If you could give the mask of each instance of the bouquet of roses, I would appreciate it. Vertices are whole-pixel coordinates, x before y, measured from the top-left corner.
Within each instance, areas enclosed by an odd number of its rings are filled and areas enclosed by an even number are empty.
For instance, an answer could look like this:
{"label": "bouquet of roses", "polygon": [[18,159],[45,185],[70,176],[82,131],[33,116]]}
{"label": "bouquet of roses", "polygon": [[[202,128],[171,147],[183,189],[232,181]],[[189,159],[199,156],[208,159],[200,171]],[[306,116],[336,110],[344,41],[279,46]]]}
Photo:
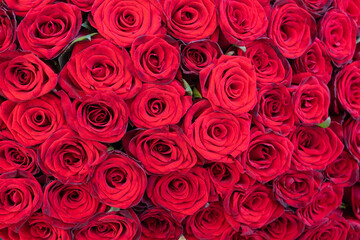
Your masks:
{"label": "bouquet of roses", "polygon": [[360,189],[359,172],[360,150],[360,23],[360,0],[61,0],[2,0],[0,6],[0,236],[4,240],[56,239],[113,240],[150,239],[227,240],[246,239],[267,240],[316,239],[343,240],[360,239]]}

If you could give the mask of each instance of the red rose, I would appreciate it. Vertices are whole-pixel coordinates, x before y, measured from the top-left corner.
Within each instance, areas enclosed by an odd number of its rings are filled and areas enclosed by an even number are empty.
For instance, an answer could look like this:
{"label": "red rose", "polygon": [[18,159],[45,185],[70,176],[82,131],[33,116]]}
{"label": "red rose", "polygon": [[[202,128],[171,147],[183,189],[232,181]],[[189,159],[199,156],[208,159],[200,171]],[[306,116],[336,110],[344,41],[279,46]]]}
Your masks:
{"label": "red rose", "polygon": [[337,9],[332,9],[325,14],[320,23],[319,38],[324,44],[328,54],[332,60],[333,63],[338,67],[346,63],[350,62],[353,57],[355,52],[356,42],[356,27],[354,22],[348,15],[341,11]]}
{"label": "red rose", "polygon": [[85,225],[78,229],[75,229],[74,234],[74,239],[81,240],[96,240],[100,239],[107,240],[111,240],[115,239],[122,240],[139,240],[141,233],[141,228],[139,220],[134,211],[130,209],[128,210],[124,210],[98,214],[94,217]]}
{"label": "red rose", "polygon": [[33,54],[13,51],[6,51],[0,55],[0,86],[1,84],[0,94],[11,101],[17,102],[29,100],[39,97],[49,92],[54,89],[57,83],[57,74],[52,69]]}
{"label": "red rose", "polygon": [[293,213],[289,211],[285,211],[281,216],[269,224],[264,228],[264,231],[270,236],[270,240],[279,240],[277,239],[286,240],[291,240],[296,239],[300,236],[303,231],[305,227],[305,226],[299,217],[298,217]]}
{"label": "red rose", "polygon": [[127,106],[123,100],[113,93],[95,92],[95,95],[88,95],[79,99],[75,99],[72,103],[68,96],[62,91],[61,96],[63,110],[64,108],[65,117],[70,127],[79,134],[81,138],[108,143],[113,143],[119,141],[125,134],[128,123],[128,115],[129,115]]}
{"label": "red rose", "polygon": [[241,232],[237,232],[232,229],[228,229],[223,235],[221,239],[222,240],[269,240],[270,238],[267,234],[262,231],[257,231],[253,233],[245,235],[240,231]]}
{"label": "red rose", "polygon": [[257,180],[261,182],[268,182],[272,180],[278,176],[286,172],[290,167],[292,154],[294,149],[293,145],[289,139],[285,137],[278,135],[274,133],[264,133],[261,131],[253,128],[251,134],[250,143],[248,149],[242,153],[239,159],[246,172],[252,177]]}
{"label": "red rose", "polygon": [[350,118],[344,124],[344,141],[349,151],[355,159],[359,162],[360,160],[360,121],[355,121],[354,119]]}
{"label": "red rose", "polygon": [[294,69],[295,74],[304,73],[309,73],[314,75],[320,80],[326,84],[330,81],[331,76],[333,69],[330,57],[328,56],[323,43],[317,38],[316,38],[312,45],[307,49],[303,55],[293,61],[292,65],[293,71]]}
{"label": "red rose", "polygon": [[73,5],[59,2],[49,5],[44,5],[31,9],[20,23],[17,29],[17,34],[20,45],[23,50],[28,50],[39,56],[41,58],[52,59],[58,56],[64,49],[78,34],[81,26],[82,18],[80,9]]}
{"label": "red rose", "polygon": [[102,156],[107,150],[106,146],[99,143],[100,142],[83,139],[70,129],[68,128],[63,128],[55,132],[39,147],[40,155],[39,166],[44,173],[55,177],[63,183],[86,183],[89,177],[89,173],[92,166],[99,162]]}
{"label": "red rose", "polygon": [[268,36],[272,39],[279,48],[281,52],[285,57],[290,58],[296,58],[301,56],[312,43],[315,37],[316,33],[316,26],[315,21],[311,15],[305,10],[297,5],[294,1],[289,1],[284,0],[280,1],[277,1],[273,7],[269,24]]}
{"label": "red rose", "polygon": [[357,26],[358,30],[360,30],[360,19],[359,4],[360,4],[359,0],[336,0],[334,1],[336,8],[337,8],[342,11],[348,15],[353,19]]}
{"label": "red rose", "polygon": [[0,174],[3,173],[14,171],[18,169],[26,171],[35,175],[39,172],[39,167],[38,169],[37,162],[38,156],[35,149],[23,146],[15,141],[12,140],[0,139],[1,143],[0,148]]}
{"label": "red rose", "polygon": [[173,124],[177,124],[187,111],[192,104],[192,100],[191,96],[186,95],[185,88],[176,80],[166,85],[148,84],[144,84],[143,87],[136,97],[129,102],[130,117],[131,121],[136,127],[143,128],[150,128]]}
{"label": "red rose", "polygon": [[356,183],[359,179],[359,167],[358,163],[347,151],[343,151],[338,158],[326,167],[325,172],[327,176],[331,182],[340,186],[348,187],[351,186]]}
{"label": "red rose", "polygon": [[56,240],[60,239],[65,240],[72,240],[71,235],[69,231],[59,228],[55,227],[51,225],[51,219],[47,216],[37,212],[23,225],[22,226],[19,231],[18,236],[20,240],[33,239],[41,239]]}
{"label": "red rose", "polygon": [[315,77],[311,76],[312,77],[304,78],[293,94],[293,108],[296,115],[303,123],[308,124],[316,124],[324,122],[328,116],[328,111],[330,104],[330,93],[328,87],[324,83],[320,81]]}
{"label": "red rose", "polygon": [[175,172],[170,173],[164,176],[160,176],[150,175],[149,182],[146,192],[148,196],[155,205],[163,207],[166,209],[170,210],[176,219],[180,220],[187,215],[192,215],[201,208],[208,202],[210,189],[210,182],[207,173],[203,168],[196,167],[185,173]]}
{"label": "red rose", "polygon": [[20,170],[16,170],[18,171],[8,172],[0,175],[0,195],[2,196],[0,200],[0,229],[6,228],[6,227],[19,225],[19,226],[41,207],[43,195],[43,193],[40,185],[34,177],[34,176],[27,172]]}
{"label": "red rose", "polygon": [[198,75],[200,71],[206,67],[211,64],[222,55],[222,51],[217,43],[210,40],[206,40],[195,41],[190,43],[186,45],[182,48],[181,57],[181,65],[183,73],[188,74],[193,74]]}
{"label": "red rose", "polygon": [[16,29],[17,25],[15,16],[13,12],[8,10],[0,4],[0,27],[2,34],[1,32],[0,39],[0,53],[1,53],[7,50],[14,49],[16,48],[16,44],[15,46],[14,44],[16,37]]}
{"label": "red rose", "polygon": [[24,17],[27,13],[29,11],[34,8],[43,6],[47,5],[51,5],[55,0],[27,0],[23,1],[11,0],[4,0],[4,1],[9,8],[9,9],[14,10],[14,11],[17,16]]}
{"label": "red rose", "polygon": [[348,222],[340,215],[336,213],[334,213],[329,216],[325,218],[323,218],[320,222],[313,226],[305,230],[305,232],[300,236],[299,240],[316,240],[320,239],[325,240],[332,240],[336,239],[339,240],[343,240],[347,239],[347,234],[349,230],[350,227]]}
{"label": "red rose", "polygon": [[93,216],[98,213],[104,212],[106,209],[106,205],[101,204],[99,201],[91,196],[88,190],[88,185],[81,184],[73,185],[65,185],[57,181],[53,181],[47,185],[44,192],[44,202],[42,208],[43,213],[51,218],[50,222],[52,226],[59,227],[63,229],[69,229],[83,223],[85,223]]}
{"label": "red rose", "polygon": [[180,223],[174,219],[172,215],[167,211],[162,208],[158,207],[155,207],[148,209],[143,212],[138,216],[141,222],[142,228],[142,233],[141,240],[161,240],[165,239],[172,240],[178,240],[182,232],[182,227]]}
{"label": "red rose", "polygon": [[108,154],[105,159],[98,164],[95,168],[89,183],[91,194],[104,203],[113,207],[125,209],[134,206],[139,203],[143,196],[147,185],[147,180],[146,175],[142,168],[132,159],[120,151],[113,151]]}
{"label": "red rose", "polygon": [[71,3],[75,5],[81,9],[82,11],[86,12],[90,12],[90,11],[95,0],[67,0],[68,3]]}
{"label": "red rose", "polygon": [[356,218],[360,220],[360,184],[358,183],[357,183],[351,187],[350,190],[350,203],[352,210],[352,212]]}
{"label": "red rose", "polygon": [[303,208],[297,210],[297,214],[307,226],[311,226],[322,219],[334,210],[340,206],[342,201],[343,195],[343,188],[336,185],[332,185],[331,183],[323,183],[320,190],[314,197],[310,204]]}
{"label": "red rose", "polygon": [[272,189],[264,185],[260,184],[256,184],[244,192],[234,189],[231,193],[226,196],[223,203],[227,218],[229,222],[235,229],[239,229],[242,224],[248,225],[252,229],[256,228],[260,228],[274,220],[283,214],[284,210],[283,206],[278,203],[273,197]]}
{"label": "red rose", "polygon": [[245,114],[239,116],[235,116],[221,109],[215,110],[212,108],[210,102],[206,100],[202,100],[193,105],[183,119],[183,129],[195,150],[206,160],[213,161],[220,161],[227,162],[229,161],[228,157],[230,156],[235,157],[247,149],[249,143],[250,135],[251,115]]}
{"label": "red rose", "polygon": [[339,101],[344,109],[351,114],[352,117],[358,119],[360,118],[360,98],[357,93],[357,87],[360,82],[360,61],[355,61],[344,67],[336,76],[335,81],[336,97]]}
{"label": "red rose", "polygon": [[161,8],[157,2],[152,0],[127,0],[123,1],[111,0],[95,0],[91,9],[91,13],[89,16],[89,21],[91,25],[97,29],[100,34],[117,45],[123,47],[129,47],[136,37],[146,34],[151,35],[165,33],[165,29],[163,27],[163,22],[164,20],[162,16]]}
{"label": "red rose", "polygon": [[224,55],[219,58],[217,62],[208,66],[200,72],[200,81],[202,96],[208,99],[216,111],[222,108],[236,115],[240,115],[249,111],[255,106],[257,93],[256,86],[256,76],[254,68],[249,59],[239,56],[230,56]]}
{"label": "red rose", "polygon": [[235,161],[234,163],[230,163],[216,162],[208,164],[204,166],[208,172],[211,181],[215,189],[217,194],[222,198],[227,195],[230,190],[231,192],[233,187],[237,187],[246,189],[252,185],[255,181],[246,174],[245,175],[244,170],[239,161]]}
{"label": "red rose", "polygon": [[184,236],[189,240],[205,239],[212,240],[217,240],[221,238],[225,230],[231,228],[225,217],[224,211],[222,206],[220,202],[214,202],[216,203],[211,203],[206,207],[199,210],[191,216],[187,217],[184,223],[185,227],[184,232]]}
{"label": "red rose", "polygon": [[314,16],[314,18],[319,18],[323,16],[323,14],[325,14],[329,7],[330,8],[332,6],[333,0],[304,0],[300,1],[303,2],[305,8],[308,12]]}
{"label": "red rose", "polygon": [[61,110],[60,99],[54,94],[50,93],[38,98],[24,102],[19,103],[15,103],[8,100],[1,104],[0,113],[0,117],[4,122],[14,139],[24,146],[37,145],[42,143],[51,135],[64,124],[64,117],[62,109]]}
{"label": "red rose", "polygon": [[300,208],[304,207],[309,204],[320,189],[321,184],[324,179],[323,175],[319,172],[315,171],[301,171],[290,170],[274,180],[273,185],[275,197],[284,205],[287,206],[287,205],[296,208]]}
{"label": "red rose", "polygon": [[341,141],[331,129],[327,128],[313,127],[299,126],[291,133],[289,137],[292,142],[294,146],[293,163],[295,167],[300,170],[305,169],[322,170],[328,165],[334,161],[341,153],[344,147]]}
{"label": "red rose", "polygon": [[161,84],[167,84],[174,80],[180,65],[180,55],[178,43],[176,41],[165,35],[157,35],[153,36],[149,35],[145,35],[137,38],[132,42],[130,53],[136,70],[140,78],[143,82]]}
{"label": "red rose", "polygon": [[292,107],[292,101],[289,89],[283,85],[275,85],[268,85],[263,87],[259,90],[257,98],[258,98],[257,103],[254,110],[254,121],[257,126],[264,131],[271,130],[282,135],[286,135],[295,128],[295,123],[298,123]]}
{"label": "red rose", "polygon": [[249,43],[259,37],[263,36],[266,32],[268,25],[268,20],[267,15],[262,5],[258,1],[246,0],[231,0],[227,1],[217,1],[219,14],[219,24],[222,31],[228,42],[232,44],[241,45]]}
{"label": "red rose", "polygon": [[189,42],[206,38],[213,34],[217,26],[217,15],[215,5],[213,0],[207,0],[191,1],[191,2],[184,0],[161,0],[160,2],[162,5],[164,13],[166,17],[166,22],[168,33],[172,36],[185,42]]}
{"label": "red rose", "polygon": [[134,97],[141,88],[141,82],[138,78],[134,76],[133,63],[127,51],[103,39],[96,36],[93,40],[80,42],[75,45],[71,57],[60,73],[59,78],[59,85],[68,93],[70,97],[76,98],[87,95],[91,95],[98,91],[111,92],[115,93],[124,99],[128,99]]}
{"label": "red rose", "polygon": [[128,153],[141,162],[145,170],[152,174],[166,174],[175,171],[187,171],[195,165],[197,161],[197,157],[191,146],[189,141],[180,128],[175,125],[170,125],[159,128],[154,128],[146,130],[135,130],[127,133],[127,135],[123,141],[123,145],[127,153]]}
{"label": "red rose", "polygon": [[290,85],[291,81],[292,74],[292,70],[286,58],[280,53],[278,49],[274,44],[272,40],[267,38],[261,38],[263,39],[256,40],[247,45],[246,46],[246,52],[239,48],[237,48],[237,54],[241,56],[245,56],[250,59],[256,71],[256,75],[257,87],[261,87],[267,85],[279,84]]}

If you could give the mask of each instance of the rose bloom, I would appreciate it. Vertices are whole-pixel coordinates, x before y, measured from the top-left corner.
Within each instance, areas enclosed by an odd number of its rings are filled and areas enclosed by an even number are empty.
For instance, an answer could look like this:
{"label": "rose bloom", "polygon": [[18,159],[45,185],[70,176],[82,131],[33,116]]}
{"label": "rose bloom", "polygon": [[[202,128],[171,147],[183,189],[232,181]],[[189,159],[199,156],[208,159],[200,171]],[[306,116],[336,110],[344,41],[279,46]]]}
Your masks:
{"label": "rose bloom", "polygon": [[127,102],[129,106],[129,112],[131,121],[137,128],[152,128],[172,124],[177,124],[191,106],[192,102],[191,96],[187,95],[184,88],[179,81],[175,80],[166,85],[148,84],[149,83],[144,84],[140,92],[136,96],[135,98]]}
{"label": "rose bloom", "polygon": [[231,0],[229,1],[218,1],[219,20],[219,24],[222,31],[229,43],[233,44],[240,45],[246,44],[251,42],[257,38],[265,34],[268,26],[268,18],[264,8],[258,1],[246,0]]}
{"label": "rose bloom", "polygon": [[296,212],[297,214],[307,226],[312,226],[340,206],[342,201],[343,195],[343,187],[335,185],[327,182],[322,184],[320,190],[314,197],[310,204],[303,208],[297,210]]}
{"label": "rose bloom", "polygon": [[345,144],[349,151],[355,159],[359,162],[360,160],[360,133],[360,122],[359,120],[355,121],[354,119],[350,118],[344,122],[344,140]]}
{"label": "rose bloom", "polygon": [[181,66],[183,73],[188,74],[193,74],[198,75],[200,71],[206,67],[211,64],[222,55],[222,50],[216,42],[209,40],[205,39],[205,40],[194,41],[182,46],[181,57]]}
{"label": "rose bloom", "polygon": [[16,25],[17,25],[15,16],[13,12],[8,10],[4,7],[0,5],[0,28],[1,32],[0,37],[0,53],[1,53],[7,50],[11,50],[16,48],[16,45],[14,44],[16,37]]}
{"label": "rose bloom", "polygon": [[221,109],[217,110],[213,109],[209,101],[207,100],[201,100],[193,105],[186,114],[183,120],[183,129],[195,150],[207,161],[217,161],[228,162],[228,156],[235,157],[247,149],[250,138],[250,133],[251,115],[245,114],[239,116],[235,116]]}
{"label": "rose bloom", "polygon": [[166,17],[166,24],[168,33],[172,36],[185,42],[189,42],[206,38],[213,34],[217,26],[217,13],[214,1],[210,0],[189,1],[183,0],[160,0],[164,13]]}
{"label": "rose bloom", "polygon": [[208,99],[215,110],[224,109],[235,115],[239,115],[247,112],[253,109],[256,103],[257,90],[256,87],[256,74],[254,68],[249,59],[239,56],[231,56],[223,55],[215,63],[208,66],[200,72],[200,83],[202,96]]}
{"label": "rose bloom", "polygon": [[193,167],[190,171],[185,173],[175,172],[162,176],[150,175],[149,181],[146,192],[148,196],[155,206],[160,206],[171,211],[176,220],[181,220],[188,215],[192,215],[206,204],[209,200],[210,186],[210,182],[209,177],[205,169],[198,167]]}
{"label": "rose bloom", "polygon": [[326,84],[330,81],[333,68],[331,64],[331,60],[327,53],[323,42],[317,38],[316,38],[312,45],[307,49],[303,55],[296,59],[292,63],[292,68],[295,74],[304,73],[309,73],[315,76],[320,80]]}
{"label": "rose bloom", "polygon": [[299,170],[311,169],[316,170],[322,170],[331,163],[340,155],[343,150],[344,146],[342,142],[332,130],[328,128],[299,126],[291,133],[290,132],[289,138],[292,142],[294,146],[294,150],[292,163],[293,163],[295,168]]}
{"label": "rose bloom", "polygon": [[57,74],[46,64],[35,55],[29,52],[7,51],[0,55],[0,86],[1,84],[0,94],[11,101],[17,102],[29,100],[42,96],[54,89],[57,83]]}
{"label": "rose bloom", "polygon": [[17,170],[17,169],[26,171],[34,175],[39,172],[39,168],[37,164],[38,155],[35,148],[27,147],[23,146],[15,141],[6,139],[0,139],[1,143],[0,148],[0,174]]}
{"label": "rose bloom", "polygon": [[313,76],[309,76],[311,77],[304,78],[296,88],[295,92],[293,94],[293,106],[294,112],[301,122],[305,124],[316,124],[324,122],[328,116],[328,111],[330,104],[330,93],[328,87],[321,81]]}
{"label": "rose bloom", "polygon": [[360,98],[357,92],[359,88],[360,80],[360,61],[355,61],[345,66],[337,74],[335,78],[336,99],[337,98],[341,104],[341,105],[353,118],[358,119],[360,118]]}
{"label": "rose bloom", "polygon": [[264,183],[270,181],[274,179],[278,176],[286,172],[290,167],[292,154],[294,149],[293,145],[289,139],[280,135],[275,134],[270,132],[265,134],[261,131],[255,128],[251,129],[251,137],[249,146],[247,150],[242,153],[239,159],[246,172],[252,177],[257,180]]}
{"label": "rose bloom", "polygon": [[356,42],[356,27],[354,22],[347,14],[343,12],[338,9],[332,9],[325,14],[320,23],[319,36],[320,40],[324,43],[327,52],[335,66],[339,67],[351,61],[353,57],[355,52]]}
{"label": "rose bloom", "polygon": [[139,77],[143,82],[159,84],[167,84],[174,80],[176,76],[178,70],[180,66],[180,53],[179,49],[178,42],[166,35],[144,35],[137,38],[132,42],[130,52],[131,57],[134,63],[135,69]]}
{"label": "rose bloom", "polygon": [[184,231],[184,236],[189,240],[201,239],[218,240],[224,235],[224,231],[231,228],[230,224],[227,222],[221,202],[216,202],[208,204],[208,206],[199,210],[191,216],[187,217],[184,223],[185,226]]}
{"label": "rose bloom", "polygon": [[348,239],[347,234],[350,229],[350,227],[348,221],[338,213],[333,213],[327,217],[324,218],[320,221],[314,225],[309,228],[305,229],[304,233],[297,239],[302,240],[316,240],[320,239],[325,240],[334,240],[332,239],[343,240]]}
{"label": "rose bloom", "polygon": [[324,179],[323,175],[319,172],[315,171],[296,171],[291,169],[282,175],[275,179],[273,183],[274,193],[277,200],[286,206],[290,206],[296,208],[300,208],[304,207],[309,204],[320,189],[322,182]]}
{"label": "rose bloom", "polygon": [[300,57],[312,43],[315,37],[316,31],[316,25],[315,21],[311,15],[304,9],[300,7],[293,1],[282,0],[276,2],[273,7],[269,24],[268,35],[275,43],[279,47],[280,51],[285,57],[293,59]]}
{"label": "rose bloom", "polygon": [[77,35],[81,27],[82,18],[80,9],[73,5],[60,2],[49,5],[43,5],[36,8],[32,8],[20,23],[17,29],[17,35],[21,48],[32,52],[41,58],[52,59],[58,56],[64,49]]}
{"label": "rose bloom", "polygon": [[47,5],[51,5],[55,0],[20,0],[22,1],[14,0],[4,0],[9,9],[13,10],[17,16],[24,17],[27,13],[29,11],[34,8],[35,8]]}
{"label": "rose bloom", "polygon": [[51,222],[53,226],[65,229],[73,228],[88,221],[92,217],[96,214],[104,212],[107,210],[107,206],[102,204],[95,198],[91,196],[88,189],[88,185],[84,184],[69,185],[65,185],[57,181],[52,181],[45,187],[44,194],[44,201],[42,207],[42,212],[51,218]]}
{"label": "rose bloom", "polygon": [[257,87],[260,88],[266,85],[281,84],[286,86],[290,85],[292,74],[292,70],[289,63],[285,57],[280,53],[278,48],[271,39],[266,38],[262,38],[252,42],[246,46],[246,52],[239,48],[237,48],[237,54],[241,56],[245,56],[250,59],[255,69],[256,73]]}
{"label": "rose bloom", "polygon": [[166,174],[175,171],[181,171],[185,172],[194,167],[197,161],[197,157],[188,139],[178,126],[174,125],[169,125],[159,128],[153,128],[146,130],[139,129],[128,132],[126,136],[123,140],[123,145],[127,153],[128,153],[140,162],[146,171],[151,174]]}
{"label": "rose bloom", "polygon": [[294,129],[297,122],[296,116],[293,111],[292,100],[289,89],[283,85],[272,84],[274,85],[267,85],[261,88],[258,93],[258,100],[253,113],[254,117],[254,121],[257,127],[262,130],[267,132],[271,130],[282,135],[288,135],[288,133]]}
{"label": "rose bloom", "polygon": [[39,165],[42,171],[46,174],[53,176],[63,183],[84,183],[88,182],[90,169],[101,160],[106,151],[106,146],[98,142],[82,138],[69,128],[62,128],[52,134],[45,142],[40,145],[39,150],[40,156]]}
{"label": "rose bloom", "polygon": [[112,0],[95,0],[91,9],[89,17],[89,21],[92,26],[97,29],[100,34],[117,45],[123,47],[129,47],[135,38],[146,34],[150,35],[159,34],[165,34],[165,28],[163,28],[164,20],[158,1],[148,0],[126,0],[122,1]]}
{"label": "rose bloom", "polygon": [[115,94],[110,92],[106,93],[99,91],[92,95],[88,95],[74,100],[72,103],[70,99],[63,91],[59,93],[61,97],[66,120],[71,128],[79,134],[83,139],[98,141],[108,143],[118,142],[124,136],[128,123],[128,115],[129,115],[127,106],[123,100]]}
{"label": "rose bloom", "polygon": [[295,239],[300,236],[306,226],[303,223],[300,218],[290,211],[285,211],[281,216],[263,228],[264,232],[265,232],[269,235],[270,239],[271,240],[276,240],[280,239],[285,240],[291,240]]}
{"label": "rose bloom", "polygon": [[248,226],[253,229],[256,228],[260,228],[271,222],[283,214],[285,208],[273,198],[273,194],[272,189],[260,183],[254,185],[243,193],[240,189],[235,189],[230,193],[226,196],[223,202],[226,215],[227,219],[234,229],[239,229],[242,223]]}
{"label": "rose bloom", "polygon": [[11,226],[20,225],[31,217],[31,215],[37,211],[41,207],[43,199],[43,193],[41,187],[39,183],[32,174],[21,170],[16,170],[16,171],[4,173],[5,174],[0,175],[0,193],[2,197],[0,200],[0,229],[2,229]]}
{"label": "rose bloom", "polygon": [[60,104],[60,98],[51,92],[38,98],[30,100],[25,102],[17,103],[8,100],[2,103],[0,109],[0,117],[4,122],[11,134],[13,139],[25,146],[30,146],[37,145],[42,143],[57,130],[63,126],[65,122],[63,111]]}
{"label": "rose bloom", "polygon": [[115,150],[115,151],[108,152],[107,156],[94,167],[92,177],[89,182],[90,193],[102,202],[112,207],[124,209],[137,205],[143,197],[147,184],[147,179],[144,171],[134,160],[123,153]]}
{"label": "rose bloom", "polygon": [[139,216],[141,223],[142,229],[142,233],[141,240],[161,240],[165,239],[172,240],[178,240],[182,232],[182,227],[180,223],[174,219],[171,213],[160,207],[154,207],[144,210]]}
{"label": "rose bloom", "polygon": [[126,240],[131,239],[138,240],[140,236],[141,232],[141,228],[139,220],[133,210],[129,209],[130,210],[113,211],[105,213],[101,213],[95,216],[91,219],[84,225],[74,230],[74,238],[78,240],[99,240],[97,239],[110,240],[115,239],[122,240]]}
{"label": "rose bloom", "polygon": [[59,84],[64,91],[68,93],[71,98],[78,98],[87,95],[95,94],[98,91],[114,93],[125,100],[132,98],[138,93],[141,88],[141,82],[135,75],[133,64],[128,52],[123,48],[117,46],[109,41],[102,38],[97,35],[90,41],[84,41],[76,43],[74,46],[71,57],[59,74]]}

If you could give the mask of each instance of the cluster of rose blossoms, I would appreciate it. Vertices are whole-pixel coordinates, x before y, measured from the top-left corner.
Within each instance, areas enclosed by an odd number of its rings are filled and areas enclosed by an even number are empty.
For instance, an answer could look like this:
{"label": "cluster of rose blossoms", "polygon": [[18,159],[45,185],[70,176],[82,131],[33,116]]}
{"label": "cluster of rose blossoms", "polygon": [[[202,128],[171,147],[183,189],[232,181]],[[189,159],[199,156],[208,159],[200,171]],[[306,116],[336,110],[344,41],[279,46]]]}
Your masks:
{"label": "cluster of rose blossoms", "polygon": [[360,240],[360,191],[359,172],[360,150],[360,43],[357,49],[357,37],[360,31],[360,0],[354,0],[108,0],[2,0],[0,8],[0,237],[5,240],[58,239],[66,240],[135,239],[198,239],[221,240],[303,239]]}

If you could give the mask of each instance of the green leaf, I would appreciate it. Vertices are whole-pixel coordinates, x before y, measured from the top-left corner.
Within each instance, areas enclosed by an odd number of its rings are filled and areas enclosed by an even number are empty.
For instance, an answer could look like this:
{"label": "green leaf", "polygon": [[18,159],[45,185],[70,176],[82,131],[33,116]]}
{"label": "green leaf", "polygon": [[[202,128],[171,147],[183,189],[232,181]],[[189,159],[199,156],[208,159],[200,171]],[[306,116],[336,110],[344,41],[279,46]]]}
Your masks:
{"label": "green leaf", "polygon": [[87,35],[86,35],[78,38],[72,41],[70,45],[72,45],[77,42],[85,41],[86,40],[91,41],[91,37],[98,34],[99,33],[92,33]]}
{"label": "green leaf", "polygon": [[202,98],[202,96],[200,92],[199,92],[197,88],[194,87],[193,90],[193,97],[196,98]]}
{"label": "green leaf", "polygon": [[225,55],[232,56],[236,53],[234,51],[230,51],[226,53],[225,54]]}
{"label": "green leaf", "polygon": [[190,85],[189,85],[185,79],[182,79],[184,88],[185,88],[185,93],[186,91],[187,95],[192,96],[193,94],[193,92]]}
{"label": "green leaf", "polygon": [[341,209],[346,209],[346,206],[343,202],[340,206]]}
{"label": "green leaf", "polygon": [[111,207],[108,212],[118,211],[122,209],[119,208]]}
{"label": "green leaf", "polygon": [[110,145],[107,149],[109,151],[113,151],[114,149],[114,147]]}
{"label": "green leaf", "polygon": [[328,128],[330,126],[331,120],[330,115],[325,121],[317,125],[320,127],[323,128]]}
{"label": "green leaf", "polygon": [[68,46],[61,54],[58,58],[58,60],[60,68],[61,69],[63,68],[69,59],[70,59],[72,50],[71,50],[73,46],[76,42],[79,42],[87,40],[91,41],[91,37],[99,33],[93,33],[77,38],[71,42]]}
{"label": "green leaf", "polygon": [[246,46],[242,46],[234,45],[235,47],[239,48],[244,52],[246,52]]}
{"label": "green leaf", "polygon": [[360,36],[358,39],[357,37],[356,44],[360,43]]}
{"label": "green leaf", "polygon": [[86,22],[82,23],[81,27],[82,25],[82,27],[91,31],[94,29],[90,24],[89,21],[84,21]]}

